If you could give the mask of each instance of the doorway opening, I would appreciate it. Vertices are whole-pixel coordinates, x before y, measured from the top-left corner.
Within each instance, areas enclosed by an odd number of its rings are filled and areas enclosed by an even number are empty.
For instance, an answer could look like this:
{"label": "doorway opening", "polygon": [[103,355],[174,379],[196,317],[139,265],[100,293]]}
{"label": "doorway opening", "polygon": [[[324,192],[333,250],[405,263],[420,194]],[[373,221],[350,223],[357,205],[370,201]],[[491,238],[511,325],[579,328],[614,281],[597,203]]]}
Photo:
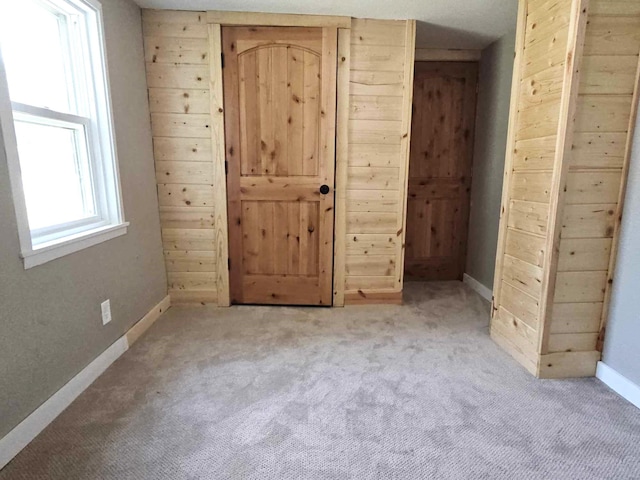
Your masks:
{"label": "doorway opening", "polygon": [[406,229],[405,276],[406,281],[462,280],[466,259],[476,107],[478,72],[478,62],[420,61],[415,63],[412,127],[409,168]]}

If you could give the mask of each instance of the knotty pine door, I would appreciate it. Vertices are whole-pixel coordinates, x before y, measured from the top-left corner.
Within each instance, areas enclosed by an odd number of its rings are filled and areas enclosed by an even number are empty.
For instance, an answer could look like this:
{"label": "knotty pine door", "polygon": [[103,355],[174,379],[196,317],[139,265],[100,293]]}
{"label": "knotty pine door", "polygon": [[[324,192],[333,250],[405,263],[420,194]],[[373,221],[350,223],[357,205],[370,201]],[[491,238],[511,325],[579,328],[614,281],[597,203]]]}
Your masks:
{"label": "knotty pine door", "polygon": [[406,229],[405,277],[409,280],[449,280],[462,279],[465,265],[467,240],[476,102],[477,64],[469,62],[415,62],[413,109]]}
{"label": "knotty pine door", "polygon": [[263,27],[222,27],[224,63],[223,71],[229,226],[230,292],[232,303],[318,305],[332,305],[334,202],[336,74],[337,28]]}

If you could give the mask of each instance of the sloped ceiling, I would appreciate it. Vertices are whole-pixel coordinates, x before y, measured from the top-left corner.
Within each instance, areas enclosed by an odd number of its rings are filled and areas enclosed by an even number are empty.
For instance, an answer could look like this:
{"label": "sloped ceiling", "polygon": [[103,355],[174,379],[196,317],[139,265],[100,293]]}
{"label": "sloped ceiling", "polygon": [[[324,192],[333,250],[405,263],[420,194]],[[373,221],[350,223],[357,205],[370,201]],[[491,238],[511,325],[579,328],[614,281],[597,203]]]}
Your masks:
{"label": "sloped ceiling", "polygon": [[410,18],[418,20],[417,37],[417,45],[421,47],[442,48],[481,49],[515,28],[518,0],[243,0],[133,0],[144,8],[191,10],[216,10],[335,15],[341,15],[365,18],[396,19],[406,19]]}

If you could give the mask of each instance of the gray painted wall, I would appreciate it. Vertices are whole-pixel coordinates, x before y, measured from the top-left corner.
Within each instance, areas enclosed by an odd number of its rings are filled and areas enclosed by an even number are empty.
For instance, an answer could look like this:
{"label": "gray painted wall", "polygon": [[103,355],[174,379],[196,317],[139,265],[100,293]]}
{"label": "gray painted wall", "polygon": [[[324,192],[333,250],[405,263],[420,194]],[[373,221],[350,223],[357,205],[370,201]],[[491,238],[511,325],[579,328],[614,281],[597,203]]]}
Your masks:
{"label": "gray painted wall", "polygon": [[[166,281],[162,252],[142,44],[140,9],[130,0],[102,0],[116,137],[125,215],[131,224],[126,235],[25,271],[19,256],[20,251],[4,146],[0,137],[0,439],[100,354],[166,295]],[[101,324],[100,301],[111,298],[113,321],[105,327]]]}
{"label": "gray painted wall", "polygon": [[508,124],[515,42],[515,30],[492,44],[483,51],[480,64],[475,142],[468,244],[466,267],[466,273],[488,288],[492,290],[497,244],[499,219]]}
{"label": "gray painted wall", "polygon": [[602,361],[640,387],[640,303],[638,295],[640,284],[640,122],[639,114],[634,140],[620,237],[617,262],[614,278],[611,304]]}

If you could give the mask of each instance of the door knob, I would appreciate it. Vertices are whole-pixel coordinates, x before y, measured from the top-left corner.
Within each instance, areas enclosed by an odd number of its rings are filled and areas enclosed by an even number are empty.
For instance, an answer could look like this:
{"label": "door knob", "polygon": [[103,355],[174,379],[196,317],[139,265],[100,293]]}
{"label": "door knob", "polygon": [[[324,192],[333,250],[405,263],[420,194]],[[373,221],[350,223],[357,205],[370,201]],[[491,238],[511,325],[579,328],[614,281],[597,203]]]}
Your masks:
{"label": "door knob", "polygon": [[326,185],[322,185],[319,190],[321,194],[325,195],[329,193],[330,189],[328,185],[324,184]]}

